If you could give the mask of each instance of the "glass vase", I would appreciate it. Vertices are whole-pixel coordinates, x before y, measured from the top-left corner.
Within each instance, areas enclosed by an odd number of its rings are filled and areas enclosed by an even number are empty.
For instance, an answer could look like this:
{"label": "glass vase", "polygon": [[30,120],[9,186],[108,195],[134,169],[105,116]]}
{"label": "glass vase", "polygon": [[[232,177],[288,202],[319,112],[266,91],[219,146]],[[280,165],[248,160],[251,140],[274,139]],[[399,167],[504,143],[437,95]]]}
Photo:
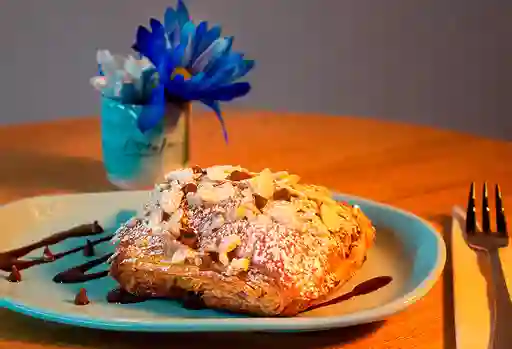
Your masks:
{"label": "glass vase", "polygon": [[109,181],[120,189],[134,190],[151,188],[154,184],[162,180],[166,172],[188,166],[189,152],[189,124],[191,109],[190,103],[167,103],[165,110],[165,115],[158,125],[142,134],[137,125],[137,118],[144,112],[144,108],[155,108],[150,105],[140,105],[124,104],[119,101],[102,97],[101,106],[101,134],[103,161],[107,176]]}

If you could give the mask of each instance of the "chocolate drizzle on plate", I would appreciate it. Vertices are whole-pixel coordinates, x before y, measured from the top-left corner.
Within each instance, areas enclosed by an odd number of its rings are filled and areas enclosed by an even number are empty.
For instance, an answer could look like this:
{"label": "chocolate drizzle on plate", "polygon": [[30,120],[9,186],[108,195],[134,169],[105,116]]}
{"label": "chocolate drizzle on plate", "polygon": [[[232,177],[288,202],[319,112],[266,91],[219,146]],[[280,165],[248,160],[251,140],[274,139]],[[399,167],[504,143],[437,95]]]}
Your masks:
{"label": "chocolate drizzle on plate", "polygon": [[83,252],[84,256],[89,257],[93,257],[95,254],[94,244],[90,241],[92,240],[87,239],[86,241],[86,245],[84,247]]}
{"label": "chocolate drizzle on plate", "polygon": [[86,274],[87,271],[105,262],[114,254],[108,253],[101,257],[87,262],[83,264],[77,266],[64,271],[56,275],[53,279],[54,282],[61,283],[77,283],[84,282],[108,276],[109,271],[107,270]]}
{"label": "chocolate drizzle on plate", "polygon": [[306,310],[311,310],[330,305],[336,304],[341,302],[346,301],[354,297],[368,294],[374,292],[387,285],[392,281],[392,276],[380,276],[365,281],[359,284],[352,289],[352,291],[346,293],[327,302],[309,308]]}
{"label": "chocolate drizzle on plate", "polygon": [[21,274],[17,268],[13,264],[11,272],[7,278],[8,281],[11,282],[21,282],[22,280]]}
{"label": "chocolate drizzle on plate", "polygon": [[[130,293],[126,291],[121,288],[117,288],[110,291],[107,296],[107,302],[111,303],[126,304],[141,303],[150,300],[163,299],[145,296],[135,295]],[[183,307],[187,309],[194,310],[204,309],[205,305],[201,293],[190,291],[184,292],[181,290],[176,290],[175,295],[177,299],[181,301]]]}
{"label": "chocolate drizzle on plate", "polygon": [[90,301],[88,298],[86,290],[83,288],[81,288],[75,297],[74,304],[77,305],[87,305],[91,302]]}
{"label": "chocolate drizzle on plate", "polygon": [[[0,269],[11,273],[6,279],[11,282],[21,282],[22,278],[20,271],[34,266],[53,262],[69,255],[82,251],[85,257],[91,257],[95,255],[94,246],[112,240],[113,234],[94,240],[87,239],[84,245],[63,252],[53,253],[48,247],[71,238],[93,236],[103,233],[104,229],[95,221],[91,224],[83,224],[62,232],[57,233],[38,241],[23,247],[0,253]],[[87,273],[91,269],[108,261],[114,253],[107,253],[100,257],[61,272],[54,276],[53,281],[57,283],[80,283],[109,276],[109,270]],[[379,276],[360,283],[353,290],[327,302],[308,308],[310,310],[338,303],[355,297],[373,292],[389,284],[393,278],[389,276]],[[109,292],[106,298],[109,303],[129,304],[143,302],[154,298],[132,294],[122,289],[118,288]],[[182,305],[188,309],[201,309],[206,308],[201,293],[180,290]],[[81,288],[75,299],[75,304],[80,305],[90,304],[85,288]],[[43,256],[39,258],[25,260],[20,258],[44,246]],[[212,259],[216,258],[212,254]]]}
{"label": "chocolate drizzle on plate", "polygon": [[148,297],[144,297],[135,295],[128,292],[120,288],[116,288],[108,293],[107,296],[107,302],[112,303],[125,304],[138,303],[143,302],[150,299]]}
{"label": "chocolate drizzle on plate", "polygon": [[[94,255],[94,246],[112,239],[113,235],[106,236],[92,241],[88,240],[86,244],[63,252],[55,253],[51,252],[49,246],[53,245],[71,238],[90,236],[101,234],[105,230],[95,221],[91,224],[83,224],[62,232],[57,233],[41,240],[23,247],[0,253],[0,270],[11,272],[7,279],[11,282],[20,282],[22,279],[20,271],[34,266],[53,262],[64,257],[78,252],[83,250],[85,255],[91,256]],[[61,283],[78,283],[100,278],[108,275],[108,270],[86,274],[88,270],[107,261],[112,254],[111,253],[78,266],[69,269],[56,275],[52,280]],[[20,258],[41,247],[44,247],[42,257],[38,258],[24,260]]]}
{"label": "chocolate drizzle on plate", "polygon": [[[104,232],[103,228],[96,221],[91,224],[83,224],[65,231],[57,233],[36,242],[20,248],[0,253],[0,270],[7,271],[11,271],[13,265],[20,271],[29,268],[33,266],[52,262],[65,256],[75,253],[84,249],[84,246],[78,247],[64,252],[52,254],[54,258],[48,258],[48,256],[29,260],[21,260],[20,258],[39,248],[50,246],[71,238],[88,236],[100,234]],[[113,236],[109,236],[94,241],[93,244],[98,244],[105,241],[109,241]]]}
{"label": "chocolate drizzle on plate", "polygon": [[182,300],[182,304],[184,308],[192,310],[197,310],[204,309],[206,306],[203,300],[202,295],[201,293],[191,291],[187,291],[184,296]]}

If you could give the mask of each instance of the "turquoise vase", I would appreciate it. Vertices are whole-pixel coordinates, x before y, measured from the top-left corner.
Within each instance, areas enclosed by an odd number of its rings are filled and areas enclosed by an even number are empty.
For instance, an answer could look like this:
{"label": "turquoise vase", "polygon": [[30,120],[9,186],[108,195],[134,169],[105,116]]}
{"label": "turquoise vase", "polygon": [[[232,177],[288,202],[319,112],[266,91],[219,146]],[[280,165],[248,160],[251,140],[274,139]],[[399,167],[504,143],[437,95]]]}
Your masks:
{"label": "turquoise vase", "polygon": [[165,173],[180,168],[188,166],[188,154],[189,148],[188,139],[190,108],[190,103],[185,103],[180,105],[171,103],[166,106],[165,116],[157,126],[143,133],[137,128],[137,119],[145,109],[153,106],[124,104],[119,101],[102,97],[101,104],[101,130],[103,161],[107,176],[110,182],[122,189],[145,189],[151,187],[157,182],[163,179]]}

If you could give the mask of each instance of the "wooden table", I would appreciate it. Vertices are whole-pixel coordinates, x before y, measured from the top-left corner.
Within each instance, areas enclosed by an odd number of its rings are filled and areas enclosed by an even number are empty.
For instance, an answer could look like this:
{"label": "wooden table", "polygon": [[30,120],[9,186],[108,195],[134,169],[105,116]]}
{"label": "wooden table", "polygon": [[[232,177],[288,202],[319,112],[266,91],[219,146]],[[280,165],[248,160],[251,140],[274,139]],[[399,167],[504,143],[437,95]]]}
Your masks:
{"label": "wooden table", "polygon": [[[470,181],[500,182],[505,193],[505,207],[512,207],[512,143],[490,140],[457,133],[401,124],[380,122],[363,118],[331,117],[316,115],[298,115],[257,112],[228,112],[226,117],[231,138],[229,146],[224,144],[215,118],[210,114],[198,112],[193,117],[192,142],[192,162],[205,166],[216,164],[238,164],[256,170],[266,167],[289,170],[299,174],[306,181],[317,182],[342,192],[355,194],[391,204],[409,210],[430,221],[441,230],[445,231],[452,205],[465,204]],[[449,261],[443,278],[425,298],[382,323],[317,333],[291,334],[218,334],[165,335],[115,333],[67,327],[48,323],[0,310],[0,348],[140,348],[153,342],[152,348],[251,348],[291,346],[295,348],[399,348],[436,349],[453,347],[453,321],[450,287],[451,273]],[[104,191],[113,189],[105,179],[101,161],[101,149],[98,117],[0,128],[0,203],[40,194],[55,193]]]}

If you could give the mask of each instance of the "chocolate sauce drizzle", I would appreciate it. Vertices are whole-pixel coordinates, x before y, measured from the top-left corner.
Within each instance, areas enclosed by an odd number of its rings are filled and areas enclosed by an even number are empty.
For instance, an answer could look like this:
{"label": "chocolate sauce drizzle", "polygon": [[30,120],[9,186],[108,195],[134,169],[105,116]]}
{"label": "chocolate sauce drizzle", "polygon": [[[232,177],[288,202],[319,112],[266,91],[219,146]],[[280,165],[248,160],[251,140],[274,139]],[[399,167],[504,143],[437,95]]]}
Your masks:
{"label": "chocolate sauce drizzle", "polygon": [[195,292],[191,291],[185,291],[180,289],[176,289],[173,296],[169,298],[159,298],[137,295],[132,294],[126,291],[121,288],[116,288],[108,293],[107,298],[107,302],[111,303],[126,304],[139,303],[144,302],[149,300],[164,299],[175,299],[181,302],[182,306],[187,309],[194,310],[198,310],[206,308],[206,306],[202,298],[202,293]]}
{"label": "chocolate sauce drizzle", "polygon": [[[43,257],[30,260],[20,260],[20,258],[39,248],[53,245],[68,239],[69,238],[82,237],[100,234],[104,232],[103,228],[96,221],[91,224],[83,224],[65,231],[54,234],[48,237],[36,242],[20,248],[0,253],[0,270],[7,271],[11,271],[13,265],[20,271],[29,268],[33,266],[52,262],[71,254],[75,253],[84,249],[84,246],[78,247],[64,252],[52,254],[54,258]],[[93,241],[92,244],[97,244],[110,240],[113,236],[109,236]]]}
{"label": "chocolate sauce drizzle", "polygon": [[327,302],[308,308],[307,310],[311,310],[322,307],[339,303],[350,299],[354,297],[368,294],[374,292],[387,285],[392,281],[392,276],[380,276],[365,281],[359,284],[352,289],[352,291],[346,293]]}
{"label": "chocolate sauce drizzle", "polygon": [[59,283],[79,283],[88,281],[108,276],[109,272],[108,270],[101,271],[88,274],[85,273],[94,267],[104,263],[114,254],[108,253],[101,257],[87,262],[83,264],[77,266],[66,270],[56,275],[53,279],[54,282]]}
{"label": "chocolate sauce drizzle", "polygon": [[[86,244],[63,252],[53,253],[47,247],[71,238],[92,236],[103,233],[104,229],[95,221],[91,224],[83,224],[62,232],[57,233],[41,240],[20,248],[0,253],[0,270],[11,272],[8,281],[17,282],[21,281],[20,271],[35,266],[52,262],[82,250],[85,256],[90,257],[94,256],[94,246],[112,239],[113,235],[106,236],[95,240],[86,239]],[[86,273],[91,269],[108,261],[114,253],[108,253],[100,257],[61,272],[54,276],[53,281],[57,283],[81,283],[109,276],[109,271],[105,270],[91,273]],[[393,278],[389,276],[379,276],[360,283],[353,290],[327,302],[308,308],[310,310],[348,300],[356,296],[364,295],[375,291],[389,284]],[[131,294],[120,287],[109,292],[106,298],[109,303],[129,304],[143,302],[155,298]],[[205,307],[201,294],[189,291],[183,291],[180,298],[184,307],[190,309],[201,309]],[[41,247],[45,249],[42,257],[29,260],[24,260],[20,258]],[[81,289],[82,294],[76,295],[81,297],[80,305],[88,304],[88,299],[85,303],[86,296],[85,289]]]}
{"label": "chocolate sauce drizzle", "polygon": [[120,288],[116,288],[116,289],[110,291],[107,295],[107,302],[112,303],[125,304],[138,303],[143,302],[150,299],[149,298],[149,297],[138,296],[130,293]]}

